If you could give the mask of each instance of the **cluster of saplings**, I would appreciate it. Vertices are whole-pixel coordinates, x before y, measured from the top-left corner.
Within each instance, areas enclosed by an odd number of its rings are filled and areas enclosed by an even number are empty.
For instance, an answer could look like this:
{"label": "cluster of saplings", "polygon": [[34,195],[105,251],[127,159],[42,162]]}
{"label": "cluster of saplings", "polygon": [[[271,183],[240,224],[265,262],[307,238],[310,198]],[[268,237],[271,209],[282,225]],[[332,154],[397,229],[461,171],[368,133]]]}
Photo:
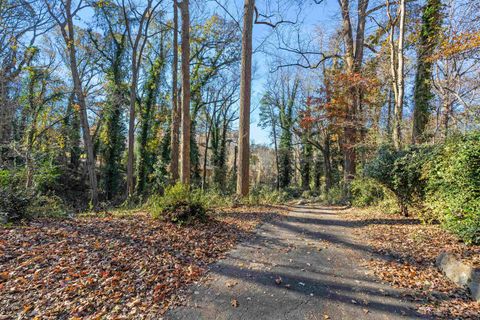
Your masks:
{"label": "cluster of saplings", "polygon": [[356,206],[369,206],[384,203],[393,198],[404,215],[414,214],[426,223],[440,223],[447,229],[457,235],[466,243],[480,244],[480,131],[464,135],[452,136],[444,144],[434,145],[412,146],[404,150],[396,151],[393,147],[386,145],[379,148],[375,157],[363,168],[363,178],[354,180],[351,186],[352,204]]}

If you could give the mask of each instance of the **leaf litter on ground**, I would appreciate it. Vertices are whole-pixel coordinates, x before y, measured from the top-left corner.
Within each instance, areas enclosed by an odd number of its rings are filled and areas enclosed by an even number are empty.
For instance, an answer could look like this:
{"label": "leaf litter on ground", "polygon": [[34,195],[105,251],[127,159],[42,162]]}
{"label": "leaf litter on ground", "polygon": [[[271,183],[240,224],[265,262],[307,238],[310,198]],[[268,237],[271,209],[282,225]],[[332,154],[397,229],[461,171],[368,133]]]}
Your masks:
{"label": "leaf litter on ground", "polygon": [[152,219],[145,212],[120,217],[113,215],[67,219],[36,219],[24,226],[9,228],[0,228],[0,318],[75,319],[116,319],[120,318],[157,319],[173,304],[179,303],[182,287],[197,281],[206,273],[209,264],[223,257],[225,253],[252,230],[263,220],[270,218],[277,213],[267,208],[237,208],[233,210],[226,209],[215,213],[206,222],[183,226]]}
{"label": "leaf litter on ground", "polygon": [[446,251],[453,253],[466,263],[470,264],[476,268],[480,268],[480,245],[466,245],[437,225],[426,225],[413,218],[406,218],[399,215],[384,214],[376,211],[353,208],[346,211],[343,216],[350,221],[357,229],[360,237],[373,248],[374,253],[388,259],[372,259],[365,263],[381,280],[399,288],[407,289],[404,297],[419,303],[418,312],[434,317],[436,319],[479,319],[480,311],[480,304],[471,299],[466,289],[460,288],[443,275],[435,265],[435,260],[441,252]]}

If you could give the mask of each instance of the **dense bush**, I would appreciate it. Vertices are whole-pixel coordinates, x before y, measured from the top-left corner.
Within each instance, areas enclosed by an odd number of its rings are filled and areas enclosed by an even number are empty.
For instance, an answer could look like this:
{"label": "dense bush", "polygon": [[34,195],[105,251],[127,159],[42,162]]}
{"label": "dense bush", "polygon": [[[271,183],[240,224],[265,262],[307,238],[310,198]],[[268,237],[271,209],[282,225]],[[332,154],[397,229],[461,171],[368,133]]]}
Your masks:
{"label": "dense bush", "polygon": [[453,138],[435,152],[430,161],[426,163],[424,170],[424,176],[427,182],[426,189],[425,205],[431,212],[434,218],[438,220],[448,229],[457,234],[467,243],[480,243],[480,131],[466,136]]}
{"label": "dense bush", "polygon": [[[367,176],[376,180],[394,193],[403,213],[407,213],[407,207],[420,206],[419,217],[426,222],[439,221],[447,229],[456,234],[467,243],[480,243],[480,132],[476,132],[463,136],[459,136],[452,138],[444,144],[434,147],[416,146],[396,152],[391,146],[384,146],[380,148],[376,156],[366,167],[364,172]],[[356,193],[355,188],[352,193]]]}
{"label": "dense bush", "polygon": [[59,197],[55,195],[41,195],[41,194],[34,197],[30,203],[28,210],[28,216],[33,218],[34,217],[62,217],[67,215],[67,209],[64,204],[63,200]]}
{"label": "dense bush", "polygon": [[385,191],[383,187],[376,181],[372,179],[364,178],[360,178],[352,181],[350,186],[351,202],[353,206],[359,207],[363,207],[377,205],[384,199],[385,195]]}
{"label": "dense bush", "polygon": [[66,179],[61,179],[61,171],[58,167],[45,162],[33,173],[33,183],[30,188],[26,189],[26,172],[24,168],[18,169],[6,169],[0,170],[0,191],[1,195],[0,204],[0,220],[12,222],[24,219],[38,217],[52,217],[65,216],[67,211],[64,200],[56,194],[65,195],[67,190],[72,184]]}
{"label": "dense bush", "polygon": [[345,193],[342,185],[336,185],[332,187],[325,193],[324,193],[321,200],[327,204],[332,205],[346,204]]}
{"label": "dense bush", "polygon": [[25,170],[21,169],[22,170],[6,169],[1,169],[0,172],[0,188],[12,188],[15,186],[17,187],[21,185],[25,185]]}
{"label": "dense bush", "polygon": [[62,175],[62,172],[59,167],[55,165],[50,161],[46,161],[39,166],[35,171],[33,178],[34,183],[36,191],[44,193],[54,190],[60,191],[62,190],[58,190],[58,186],[61,185],[60,179]]}
{"label": "dense bush", "polygon": [[12,187],[0,187],[0,223],[15,222],[26,218],[28,214],[28,208],[32,200],[31,195],[25,191],[18,190]]}
{"label": "dense bush", "polygon": [[405,150],[396,151],[392,146],[387,145],[380,147],[375,158],[365,167],[364,172],[367,177],[374,179],[393,192],[397,199],[401,211],[406,217],[408,214],[408,206],[420,205],[424,195],[425,183],[422,174],[422,169],[424,165],[428,160],[432,149],[428,147],[412,146]]}
{"label": "dense bush", "polygon": [[155,195],[150,198],[147,204],[151,214],[155,218],[162,218],[177,223],[190,223],[196,220],[202,220],[206,218],[206,207],[199,193],[191,191],[188,186],[181,184],[177,184],[166,188],[163,196]]}

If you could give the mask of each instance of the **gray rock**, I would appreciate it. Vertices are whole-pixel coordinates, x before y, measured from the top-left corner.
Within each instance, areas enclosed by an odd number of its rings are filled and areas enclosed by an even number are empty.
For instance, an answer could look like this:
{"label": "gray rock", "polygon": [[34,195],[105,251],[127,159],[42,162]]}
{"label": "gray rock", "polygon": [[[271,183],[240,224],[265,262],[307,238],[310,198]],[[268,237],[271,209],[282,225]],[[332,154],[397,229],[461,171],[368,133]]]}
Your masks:
{"label": "gray rock", "polygon": [[451,280],[458,285],[464,287],[468,287],[470,291],[472,296],[476,301],[480,301],[480,271],[475,269],[471,266],[464,263],[457,259],[454,255],[447,252],[443,252],[436,258],[436,264],[439,269]]}
{"label": "gray rock", "polygon": [[471,279],[468,285],[469,288],[472,296],[475,301],[480,302],[480,272],[479,270],[475,270]]}

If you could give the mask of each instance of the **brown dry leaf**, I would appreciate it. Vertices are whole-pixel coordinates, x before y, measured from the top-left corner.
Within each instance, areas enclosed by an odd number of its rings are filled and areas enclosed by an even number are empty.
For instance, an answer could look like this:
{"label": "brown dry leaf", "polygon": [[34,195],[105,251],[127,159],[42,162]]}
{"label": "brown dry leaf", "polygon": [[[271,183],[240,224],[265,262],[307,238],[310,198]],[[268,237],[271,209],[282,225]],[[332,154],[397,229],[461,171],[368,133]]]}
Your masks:
{"label": "brown dry leaf", "polygon": [[[251,207],[214,213],[207,221],[187,227],[152,219],[144,213],[120,217],[114,215],[82,217],[71,219],[39,219],[30,221],[28,225],[10,228],[0,228],[0,290],[0,314],[15,319],[24,309],[24,305],[34,305],[37,318],[44,319],[68,318],[91,319],[108,317],[112,319],[125,318],[161,318],[168,307],[182,302],[181,289],[198,280],[205,274],[207,265],[216,261],[235,245],[238,240],[250,236],[250,231],[263,221],[279,214],[267,208]],[[3,270],[14,270],[9,274]]]}
{"label": "brown dry leaf", "polygon": [[435,259],[443,251],[448,251],[457,255],[465,262],[471,264],[475,267],[480,267],[480,246],[467,246],[437,225],[425,225],[414,219],[355,209],[344,217],[359,225],[362,240],[373,248],[376,253],[387,257],[387,259],[372,259],[365,264],[381,279],[396,287],[406,289],[405,298],[421,302],[418,311],[436,319],[477,319],[480,312],[480,305],[472,300],[465,289],[459,288],[442,275],[435,266]]}
{"label": "brown dry leaf", "polygon": [[239,307],[239,303],[237,299],[232,299],[231,302],[231,306],[235,308]]}

